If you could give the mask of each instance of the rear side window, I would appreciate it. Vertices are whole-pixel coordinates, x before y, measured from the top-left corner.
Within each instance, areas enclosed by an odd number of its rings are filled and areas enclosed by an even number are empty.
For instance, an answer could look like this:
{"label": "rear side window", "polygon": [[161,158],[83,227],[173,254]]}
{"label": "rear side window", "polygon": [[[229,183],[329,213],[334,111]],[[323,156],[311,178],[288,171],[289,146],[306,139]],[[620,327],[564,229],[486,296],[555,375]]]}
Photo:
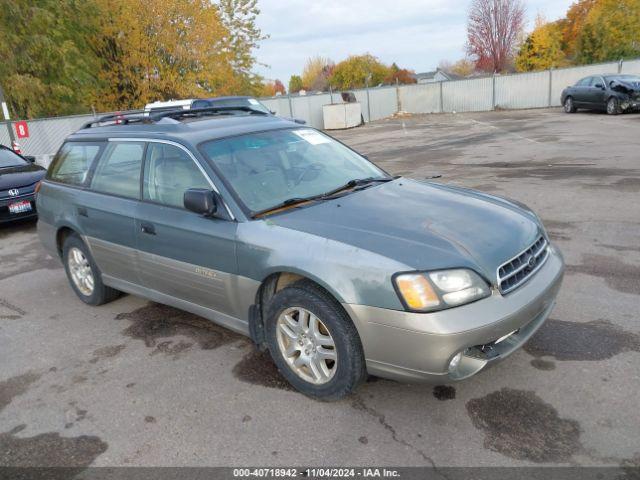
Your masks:
{"label": "rear side window", "polygon": [[102,143],[69,142],[62,147],[54,159],[50,167],[48,175],[48,179],[65,184],[81,186],[85,185],[90,170],[94,161],[97,157],[103,147]]}
{"label": "rear side window", "polygon": [[99,192],[112,194],[125,197],[138,199],[140,188],[140,173],[145,147],[145,142],[110,142],[98,163],[91,182],[91,189]]}
{"label": "rear side window", "polygon": [[581,79],[577,84],[577,86],[589,86],[593,77],[588,77]]}

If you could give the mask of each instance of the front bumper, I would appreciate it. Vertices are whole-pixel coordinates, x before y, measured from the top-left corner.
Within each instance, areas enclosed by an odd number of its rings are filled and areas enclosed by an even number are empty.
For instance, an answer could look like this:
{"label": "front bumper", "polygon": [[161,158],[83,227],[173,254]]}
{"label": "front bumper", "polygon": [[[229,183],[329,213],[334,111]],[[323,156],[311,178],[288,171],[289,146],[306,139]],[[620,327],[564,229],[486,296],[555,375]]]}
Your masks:
{"label": "front bumper", "polygon": [[[4,198],[0,199],[0,224],[38,216],[37,215],[35,197],[33,193],[14,197]],[[29,201],[31,205],[32,210],[30,211],[17,214],[11,214],[9,211],[9,204],[21,201]]]}
{"label": "front bumper", "polygon": [[[363,345],[368,373],[382,377],[405,381],[448,382],[467,378],[504,358],[523,345],[537,330],[550,314],[562,281],[564,270],[564,263],[561,253],[551,246],[549,256],[542,268],[523,285],[505,296],[495,291],[490,297],[467,305],[433,313],[415,313],[378,308],[362,305],[342,304],[356,325]],[[450,368],[451,361],[458,353],[463,353],[456,367]],[[496,341],[509,334],[509,336],[498,343]]]}

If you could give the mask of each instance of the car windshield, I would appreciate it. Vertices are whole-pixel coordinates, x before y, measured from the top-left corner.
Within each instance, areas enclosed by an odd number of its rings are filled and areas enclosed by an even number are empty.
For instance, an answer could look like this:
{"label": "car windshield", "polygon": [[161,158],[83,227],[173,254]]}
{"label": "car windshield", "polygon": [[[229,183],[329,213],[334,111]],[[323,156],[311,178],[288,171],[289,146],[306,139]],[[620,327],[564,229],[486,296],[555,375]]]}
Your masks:
{"label": "car windshield", "polygon": [[363,157],[321,132],[308,128],[298,129],[287,129],[256,133],[207,142],[201,146],[202,152],[217,168],[241,202],[253,213],[264,211],[285,203],[319,196],[346,185],[355,186],[357,180],[375,181],[389,179],[388,175]]}
{"label": "car windshield", "polygon": [[192,108],[221,107],[237,107],[235,106],[247,107],[266,113],[271,113],[269,109],[257,100],[253,98],[235,98],[231,99],[221,99],[199,100],[193,101]]}
{"label": "car windshield", "polygon": [[610,76],[606,77],[606,81],[608,82],[616,80],[619,81],[634,83],[640,83],[640,76],[636,75],[616,75],[614,76]]}
{"label": "car windshield", "polygon": [[10,150],[4,148],[0,148],[0,168],[6,168],[11,167],[22,166],[27,165],[27,162]]}

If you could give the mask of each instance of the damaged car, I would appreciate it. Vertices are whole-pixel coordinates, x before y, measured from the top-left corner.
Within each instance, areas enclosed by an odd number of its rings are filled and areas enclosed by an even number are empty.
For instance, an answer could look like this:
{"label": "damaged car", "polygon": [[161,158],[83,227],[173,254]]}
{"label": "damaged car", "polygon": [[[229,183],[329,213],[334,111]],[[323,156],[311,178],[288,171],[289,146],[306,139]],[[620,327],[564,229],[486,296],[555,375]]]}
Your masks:
{"label": "damaged car", "polygon": [[613,74],[611,75],[597,75],[583,78],[574,85],[564,89],[561,95],[561,103],[566,113],[575,113],[579,108],[605,111],[611,115],[615,115],[626,112],[640,109],[640,76],[625,74]]}

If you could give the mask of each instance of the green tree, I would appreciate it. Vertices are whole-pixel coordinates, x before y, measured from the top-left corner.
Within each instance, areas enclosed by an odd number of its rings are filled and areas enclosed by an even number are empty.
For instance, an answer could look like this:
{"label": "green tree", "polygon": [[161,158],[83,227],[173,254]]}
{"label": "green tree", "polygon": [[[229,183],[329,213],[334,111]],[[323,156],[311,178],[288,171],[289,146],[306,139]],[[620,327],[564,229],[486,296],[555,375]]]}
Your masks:
{"label": "green tree", "polygon": [[90,110],[90,94],[97,86],[98,59],[88,46],[87,38],[94,29],[93,20],[97,13],[93,3],[80,0],[0,0],[0,82],[5,92],[5,96],[14,117],[27,118],[78,113],[85,113]]}
{"label": "green tree", "polygon": [[329,83],[329,77],[331,76],[334,66],[333,60],[319,56],[315,56],[308,59],[303,70],[302,77],[302,82],[305,89],[309,90],[324,91],[328,89]]}
{"label": "green tree", "polygon": [[303,83],[302,78],[298,75],[293,75],[290,77],[289,84],[289,92],[290,94],[297,93],[301,90],[303,89]]}
{"label": "green tree", "polygon": [[579,63],[589,63],[607,61],[640,56],[640,0],[598,0],[588,12],[584,25],[577,38],[577,59]]}
{"label": "green tree", "polygon": [[99,7],[98,28],[93,37],[92,46],[101,61],[99,77],[101,88],[95,92],[95,105],[102,110],[140,108],[150,101],[178,98],[201,97],[233,93],[242,88],[231,61],[231,53],[224,48],[228,32],[221,22],[217,7],[206,0],[165,0],[161,2],[149,2],[145,0],[94,0]]}
{"label": "green tree", "polygon": [[390,69],[371,54],[350,56],[345,60],[337,64],[334,69],[329,81],[332,86],[337,89],[343,90],[347,89],[362,88],[367,84],[370,86],[375,86],[383,83],[390,73]]}
{"label": "green tree", "polygon": [[256,0],[219,0],[218,7],[222,23],[228,32],[224,39],[225,49],[230,52],[231,65],[238,84],[238,89],[236,93],[242,93],[252,95],[258,95],[262,89],[263,79],[252,71],[257,63],[254,51],[259,48],[260,41],[267,39],[269,35],[264,35],[256,24],[256,19],[260,12]]}
{"label": "green tree", "polygon": [[563,39],[562,30],[562,25],[557,22],[548,23],[540,16],[538,16],[534,30],[529,34],[521,46],[515,60],[515,66],[518,71],[534,71],[560,67],[566,64],[565,55],[562,49],[562,43]]}

